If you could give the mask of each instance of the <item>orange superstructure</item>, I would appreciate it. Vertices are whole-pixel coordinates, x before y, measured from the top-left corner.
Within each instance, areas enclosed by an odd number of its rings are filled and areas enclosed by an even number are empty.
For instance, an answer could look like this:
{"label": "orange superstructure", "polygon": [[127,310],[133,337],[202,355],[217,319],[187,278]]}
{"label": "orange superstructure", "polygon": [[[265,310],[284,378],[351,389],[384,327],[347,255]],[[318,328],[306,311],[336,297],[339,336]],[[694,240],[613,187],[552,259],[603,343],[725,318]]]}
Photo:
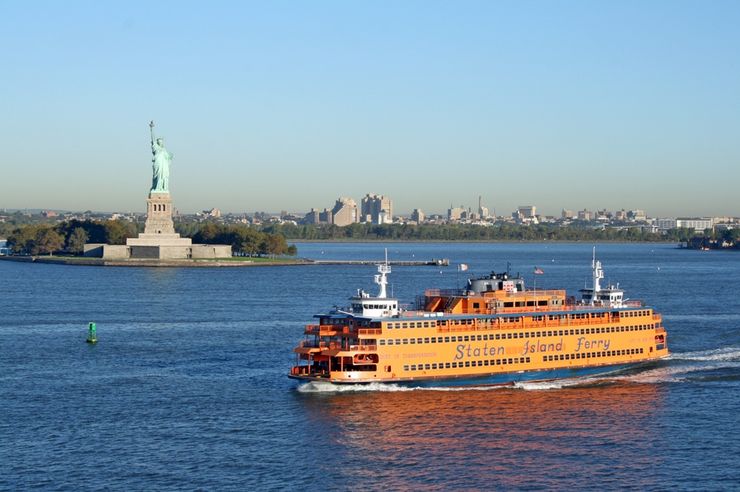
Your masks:
{"label": "orange superstructure", "polygon": [[381,285],[381,293],[373,298],[360,290],[349,308],[318,316],[319,323],[306,326],[306,338],[295,350],[300,362],[291,369],[290,377],[304,380],[343,383],[394,382],[420,384],[464,384],[468,379],[477,384],[500,384],[523,380],[537,380],[586,375],[662,358],[668,355],[666,333],[659,314],[637,302],[622,301],[622,291],[612,286],[601,289],[598,280],[603,277],[600,264],[594,260],[594,288],[583,290],[580,302],[566,295],[564,290],[525,290],[523,278],[501,273],[470,280],[466,289],[446,290],[428,290],[418,299],[414,310],[400,311],[397,300],[385,297],[385,276],[391,268],[384,264],[375,281]]}

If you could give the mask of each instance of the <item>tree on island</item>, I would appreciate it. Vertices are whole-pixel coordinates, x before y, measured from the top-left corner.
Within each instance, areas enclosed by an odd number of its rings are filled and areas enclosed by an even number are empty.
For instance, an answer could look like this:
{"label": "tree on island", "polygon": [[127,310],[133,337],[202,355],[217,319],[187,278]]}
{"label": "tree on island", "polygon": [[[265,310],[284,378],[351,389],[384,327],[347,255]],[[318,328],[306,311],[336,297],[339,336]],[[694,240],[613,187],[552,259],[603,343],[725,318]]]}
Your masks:
{"label": "tree on island", "polygon": [[84,249],[84,245],[88,242],[89,237],[86,231],[81,227],[75,227],[69,236],[66,241],[67,247],[67,251],[74,254],[79,254],[83,253]]}

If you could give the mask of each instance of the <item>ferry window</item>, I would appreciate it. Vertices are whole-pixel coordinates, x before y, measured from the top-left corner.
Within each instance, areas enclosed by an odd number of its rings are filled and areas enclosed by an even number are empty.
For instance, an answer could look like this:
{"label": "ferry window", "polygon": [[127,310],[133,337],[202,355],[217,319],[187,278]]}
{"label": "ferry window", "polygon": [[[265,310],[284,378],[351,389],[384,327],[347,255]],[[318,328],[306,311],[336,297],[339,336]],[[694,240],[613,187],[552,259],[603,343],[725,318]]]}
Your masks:
{"label": "ferry window", "polygon": [[446,364],[445,362],[445,368],[448,369],[451,367],[451,363],[447,362]]}
{"label": "ferry window", "polygon": [[564,354],[560,354],[559,358],[560,360],[564,360]]}
{"label": "ferry window", "polygon": [[547,331],[547,336],[551,336],[553,335],[552,331]]}
{"label": "ferry window", "polygon": [[548,356],[543,356],[543,362],[545,362],[549,361],[548,358]]}
{"label": "ferry window", "polygon": [[392,366],[388,365],[389,366],[385,366],[385,372],[386,372],[390,373],[392,368]]}
{"label": "ferry window", "polygon": [[432,363],[432,369],[437,369],[437,363]]}
{"label": "ferry window", "polygon": [[565,354],[565,360],[570,360],[570,354]]}
{"label": "ferry window", "polygon": [[473,304],[473,308],[475,309],[479,309],[480,308],[480,304],[478,302],[474,302]]}
{"label": "ferry window", "polygon": [[429,370],[430,368],[430,364],[425,364],[424,367],[425,370]]}
{"label": "ferry window", "polygon": [[409,341],[410,344],[414,344],[416,343],[416,339],[415,338],[411,338]]}
{"label": "ferry window", "polygon": [[483,340],[488,340],[488,335],[486,334],[483,335]]}
{"label": "ferry window", "polygon": [[484,360],[484,366],[489,366],[489,360],[485,359],[487,360]]}
{"label": "ferry window", "polygon": [[465,363],[465,367],[470,367],[470,361],[466,361]]}
{"label": "ferry window", "polygon": [[414,371],[418,368],[417,367],[416,365],[411,365],[411,370]]}
{"label": "ferry window", "polygon": [[512,334],[510,333],[507,334],[507,339],[511,339],[512,338]]}
{"label": "ferry window", "polygon": [[540,306],[547,306],[548,303],[547,300],[538,300],[537,305]]}
{"label": "ferry window", "polygon": [[402,323],[402,327],[405,328],[409,327],[408,326],[408,324],[406,323]]}
{"label": "ferry window", "polygon": [[512,359],[510,359],[512,358],[508,359],[508,363],[511,364],[512,364]]}
{"label": "ferry window", "polygon": [[385,341],[384,339],[380,339],[379,341],[379,345],[385,345]]}
{"label": "ferry window", "polygon": [[514,303],[512,302],[504,302],[504,307],[507,308],[514,307]]}
{"label": "ferry window", "polygon": [[419,344],[423,343],[423,339],[421,338],[417,338],[417,343]]}
{"label": "ferry window", "polygon": [[395,339],[395,344],[397,345],[401,345],[401,343],[400,339]]}
{"label": "ferry window", "polygon": [[388,345],[394,345],[394,340],[392,339],[388,339],[387,344]]}
{"label": "ferry window", "polygon": [[428,343],[426,344],[430,343],[430,341],[429,337],[425,337],[427,338],[424,338],[424,343]]}
{"label": "ferry window", "polygon": [[458,363],[456,362],[452,362],[451,365],[452,363],[452,368],[456,368],[458,367]]}
{"label": "ferry window", "polygon": [[408,339],[403,339],[403,344],[408,344]]}
{"label": "ferry window", "polygon": [[496,365],[501,365],[501,361],[500,359],[496,359]]}
{"label": "ferry window", "polygon": [[495,334],[495,339],[498,340],[500,339],[501,335],[499,334]]}
{"label": "ferry window", "polygon": [[482,335],[477,335],[477,340],[480,341],[482,340]]}
{"label": "ferry window", "polygon": [[526,357],[526,363],[529,363],[530,361],[530,357]]}
{"label": "ferry window", "polygon": [[465,342],[469,341],[469,336],[465,335],[467,336],[464,336],[463,341],[467,341]]}
{"label": "ferry window", "polygon": [[[431,337],[431,343],[437,343],[437,338],[435,337]],[[441,342],[441,337],[440,340]]]}

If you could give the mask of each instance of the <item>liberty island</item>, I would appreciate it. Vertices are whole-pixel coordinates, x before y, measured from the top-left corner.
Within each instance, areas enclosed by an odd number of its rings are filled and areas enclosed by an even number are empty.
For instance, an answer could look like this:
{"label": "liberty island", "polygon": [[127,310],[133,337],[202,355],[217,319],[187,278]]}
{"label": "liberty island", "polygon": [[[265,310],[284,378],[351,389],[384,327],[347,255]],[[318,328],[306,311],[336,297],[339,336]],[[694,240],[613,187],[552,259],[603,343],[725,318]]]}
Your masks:
{"label": "liberty island", "polygon": [[169,188],[170,182],[170,168],[173,156],[166,150],[163,137],[154,138],[154,120],[149,123],[152,158],[152,177],[151,186],[147,200],[147,215],[144,231],[135,238],[128,238],[125,245],[118,245],[91,243],[85,245],[84,254],[88,257],[95,257],[112,260],[181,260],[204,259],[223,259],[232,257],[232,249],[231,245],[193,244],[191,238],[183,238],[175,231],[172,217],[173,207]]}

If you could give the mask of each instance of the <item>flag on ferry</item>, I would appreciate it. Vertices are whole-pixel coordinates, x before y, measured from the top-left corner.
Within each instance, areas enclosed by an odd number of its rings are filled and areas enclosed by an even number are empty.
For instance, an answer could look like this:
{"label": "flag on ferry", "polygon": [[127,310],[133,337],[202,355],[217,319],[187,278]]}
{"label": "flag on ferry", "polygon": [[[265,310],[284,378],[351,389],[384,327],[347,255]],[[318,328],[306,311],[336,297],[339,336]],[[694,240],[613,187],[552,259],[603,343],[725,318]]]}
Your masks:
{"label": "flag on ferry", "polygon": [[539,275],[544,274],[544,271],[540,268],[536,266],[535,266],[534,270],[534,274]]}
{"label": "flag on ferry", "polygon": [[463,263],[461,263],[458,268],[459,271],[467,271],[468,269],[468,265]]}

